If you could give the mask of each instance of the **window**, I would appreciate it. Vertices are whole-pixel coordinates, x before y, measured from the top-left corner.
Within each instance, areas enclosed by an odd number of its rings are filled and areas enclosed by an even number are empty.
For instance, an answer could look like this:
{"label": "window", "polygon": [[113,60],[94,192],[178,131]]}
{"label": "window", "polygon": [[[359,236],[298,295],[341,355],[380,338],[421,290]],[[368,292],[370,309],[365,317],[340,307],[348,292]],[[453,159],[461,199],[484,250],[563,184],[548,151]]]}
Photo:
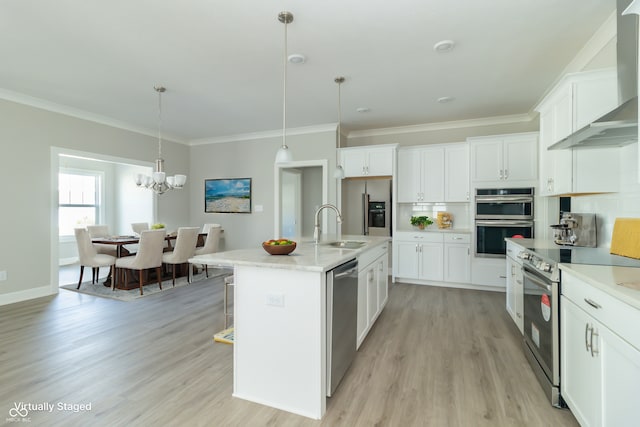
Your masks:
{"label": "window", "polygon": [[100,192],[102,177],[101,173],[89,171],[65,171],[59,173],[58,185],[59,201],[59,210],[58,214],[59,222],[59,236],[73,236],[75,227],[76,228],[99,223],[100,207]]}

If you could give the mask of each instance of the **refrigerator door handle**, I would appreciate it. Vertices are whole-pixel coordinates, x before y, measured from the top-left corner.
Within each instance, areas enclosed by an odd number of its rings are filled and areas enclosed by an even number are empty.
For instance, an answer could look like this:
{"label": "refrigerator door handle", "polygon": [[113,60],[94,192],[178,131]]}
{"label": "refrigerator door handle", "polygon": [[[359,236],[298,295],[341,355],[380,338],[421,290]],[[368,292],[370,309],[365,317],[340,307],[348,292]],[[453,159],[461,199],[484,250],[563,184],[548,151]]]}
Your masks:
{"label": "refrigerator door handle", "polygon": [[365,193],[362,194],[362,199],[363,227],[363,235],[369,235],[369,211],[368,213],[369,207],[369,194],[365,192]]}

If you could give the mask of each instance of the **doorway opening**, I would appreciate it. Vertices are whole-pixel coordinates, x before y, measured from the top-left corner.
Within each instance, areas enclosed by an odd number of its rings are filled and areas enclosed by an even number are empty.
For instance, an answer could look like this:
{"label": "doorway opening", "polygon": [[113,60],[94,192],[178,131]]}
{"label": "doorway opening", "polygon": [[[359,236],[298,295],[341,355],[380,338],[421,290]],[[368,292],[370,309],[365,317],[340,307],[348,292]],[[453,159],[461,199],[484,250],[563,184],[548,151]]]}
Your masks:
{"label": "doorway opening", "polygon": [[[327,174],[328,163],[325,159],[315,161],[305,161],[291,162],[284,165],[276,165],[275,174],[275,209],[274,238],[294,238],[309,237],[313,235],[315,209],[328,201]],[[326,231],[326,215],[322,224],[322,229]]]}

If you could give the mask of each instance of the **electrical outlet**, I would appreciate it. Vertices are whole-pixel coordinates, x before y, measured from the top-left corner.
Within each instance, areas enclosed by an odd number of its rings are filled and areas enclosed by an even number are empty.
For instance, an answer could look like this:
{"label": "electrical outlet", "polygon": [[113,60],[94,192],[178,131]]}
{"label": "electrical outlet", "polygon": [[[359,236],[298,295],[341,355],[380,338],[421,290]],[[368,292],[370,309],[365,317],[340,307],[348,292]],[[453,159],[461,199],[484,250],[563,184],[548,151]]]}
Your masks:
{"label": "electrical outlet", "polygon": [[0,271],[0,281],[3,281],[7,280],[7,272],[5,271]]}
{"label": "electrical outlet", "polygon": [[267,294],[266,297],[266,305],[278,307],[284,307],[284,294]]}

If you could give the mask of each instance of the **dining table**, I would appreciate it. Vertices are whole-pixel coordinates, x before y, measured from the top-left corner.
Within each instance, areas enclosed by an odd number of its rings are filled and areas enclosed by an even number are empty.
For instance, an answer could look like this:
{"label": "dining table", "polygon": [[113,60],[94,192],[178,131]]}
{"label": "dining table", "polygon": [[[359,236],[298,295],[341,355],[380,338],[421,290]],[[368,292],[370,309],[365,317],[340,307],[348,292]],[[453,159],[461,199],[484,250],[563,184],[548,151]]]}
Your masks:
{"label": "dining table", "polygon": [[[132,235],[118,235],[120,236],[99,237],[91,239],[94,244],[104,244],[116,246],[116,257],[119,258],[123,256],[123,246],[127,245],[138,244],[140,239],[138,236]],[[136,282],[127,283],[123,283],[116,279],[115,288],[127,290],[135,289],[139,286]],[[168,246],[164,248],[165,253],[173,250],[172,242],[177,239],[177,233],[168,233],[165,237]],[[207,233],[199,233],[196,247],[203,246]],[[104,283],[104,286],[111,286],[111,272]],[[177,271],[177,276],[182,276],[187,274],[188,270],[181,273]],[[129,255],[134,257],[134,253]],[[129,256],[127,253],[125,256]],[[185,269],[180,269],[181,271]]]}

